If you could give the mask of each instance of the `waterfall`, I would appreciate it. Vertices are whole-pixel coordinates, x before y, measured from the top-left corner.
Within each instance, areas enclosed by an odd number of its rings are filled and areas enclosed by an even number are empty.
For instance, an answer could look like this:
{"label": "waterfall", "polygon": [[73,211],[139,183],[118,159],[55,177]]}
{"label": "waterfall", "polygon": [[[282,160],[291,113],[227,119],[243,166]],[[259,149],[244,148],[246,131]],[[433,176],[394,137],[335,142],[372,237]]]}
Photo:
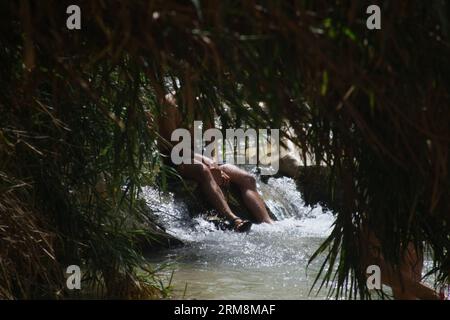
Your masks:
{"label": "waterfall", "polygon": [[[301,194],[297,191],[294,179],[283,177],[272,177],[265,183],[258,179],[258,189],[266,203],[278,220],[274,225],[254,225],[250,233],[241,234],[230,231],[217,230],[214,225],[200,217],[192,219],[189,214],[188,206],[175,198],[173,194],[150,188],[144,189],[144,196],[148,204],[156,213],[169,232],[186,243],[186,247],[164,251],[156,257],[149,258],[155,264],[169,263],[174,271],[174,280],[175,294],[183,294],[187,282],[186,298],[257,299],[276,298],[305,299],[321,262],[315,262],[306,270],[307,261],[331,230],[334,216],[319,206],[314,208],[305,206]],[[322,291],[322,298],[326,292]]]}

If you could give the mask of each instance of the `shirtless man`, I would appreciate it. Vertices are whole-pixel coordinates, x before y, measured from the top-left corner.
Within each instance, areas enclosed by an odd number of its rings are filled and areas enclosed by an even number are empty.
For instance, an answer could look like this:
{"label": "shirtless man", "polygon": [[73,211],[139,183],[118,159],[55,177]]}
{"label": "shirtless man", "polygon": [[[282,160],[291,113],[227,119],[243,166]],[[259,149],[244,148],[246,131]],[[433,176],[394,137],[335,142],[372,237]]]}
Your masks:
{"label": "shirtless man", "polygon": [[[251,222],[240,218],[231,210],[221,189],[221,187],[233,184],[238,187],[242,196],[244,203],[252,215],[255,221],[259,223],[274,223],[267,211],[264,203],[257,191],[255,178],[245,171],[231,164],[218,165],[212,160],[199,154],[194,154],[193,159],[193,164],[182,164],[175,167],[179,174],[184,178],[196,181],[212,206],[224,217],[233,223],[235,231],[245,232],[251,229]],[[182,117],[172,96],[167,96],[164,104],[164,108],[161,113],[159,121],[159,133],[161,137],[159,143],[161,152],[169,155],[173,146],[171,143],[171,135],[174,130],[181,127],[182,123]],[[193,137],[193,128],[188,128],[191,132]],[[212,120],[209,120],[209,126],[211,127]]]}

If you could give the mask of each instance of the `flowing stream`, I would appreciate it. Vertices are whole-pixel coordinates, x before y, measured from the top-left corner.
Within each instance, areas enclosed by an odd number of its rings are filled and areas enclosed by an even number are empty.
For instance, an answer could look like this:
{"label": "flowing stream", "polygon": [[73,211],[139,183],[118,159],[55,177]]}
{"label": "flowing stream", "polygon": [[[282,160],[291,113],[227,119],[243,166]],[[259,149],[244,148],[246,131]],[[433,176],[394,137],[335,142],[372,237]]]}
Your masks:
{"label": "flowing stream", "polygon": [[157,212],[159,217],[169,232],[185,242],[186,246],[175,249],[165,250],[148,259],[156,266],[170,264],[165,270],[167,280],[173,275],[172,282],[173,294],[174,298],[199,299],[323,299],[326,295],[326,288],[316,295],[316,291],[308,294],[320,266],[321,259],[316,260],[307,268],[308,260],[329,233],[334,219],[331,213],[324,211],[320,206],[315,208],[306,207],[292,178],[271,178],[265,183],[258,180],[258,188],[264,200],[279,220],[273,225],[253,225],[251,232],[246,234],[217,230],[211,223],[200,218],[190,219],[186,203],[174,200],[174,195],[149,188],[145,189],[144,196],[150,207]]}

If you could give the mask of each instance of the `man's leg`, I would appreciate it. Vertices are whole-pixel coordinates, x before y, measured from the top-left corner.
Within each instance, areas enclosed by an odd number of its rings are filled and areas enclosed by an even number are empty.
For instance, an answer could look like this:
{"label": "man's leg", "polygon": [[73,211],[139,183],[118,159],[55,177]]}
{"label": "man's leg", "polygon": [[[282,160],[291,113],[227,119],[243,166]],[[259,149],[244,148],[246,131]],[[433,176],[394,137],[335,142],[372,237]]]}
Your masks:
{"label": "man's leg", "polygon": [[214,179],[208,167],[203,163],[197,160],[194,160],[194,164],[182,165],[177,168],[178,171],[182,177],[193,180],[198,182],[203,192],[206,196],[208,200],[215,209],[221,214],[228,219],[231,220],[238,218],[232,211],[228,205],[226,201],[225,197],[221,189],[217,184]]}
{"label": "man's leg", "polygon": [[400,271],[406,284],[397,285],[397,287],[393,288],[394,296],[398,299],[415,299],[432,300],[439,299],[439,293],[421,282],[422,280],[423,258],[423,252],[422,248],[417,248],[411,243],[409,243],[408,247],[403,256],[400,266]]}
{"label": "man's leg", "polygon": [[409,244],[408,248],[404,254],[398,270],[396,271],[390,263],[386,261],[381,253],[381,243],[374,233],[365,226],[360,235],[360,245],[363,250],[361,252],[361,264],[364,270],[369,265],[378,265],[381,270],[381,280],[383,284],[391,287],[395,299],[400,300],[428,299],[433,300],[439,298],[438,293],[421,282],[421,273],[423,265],[423,257],[421,252],[417,252],[413,245]]}
{"label": "man's leg", "polygon": [[219,167],[230,177],[232,183],[236,184],[239,188],[245,204],[251,213],[258,222],[263,223],[268,223],[270,224],[274,222],[270,217],[266,209],[264,202],[257,191],[256,185],[256,181],[254,177],[245,171],[240,169],[234,165],[226,164]]}

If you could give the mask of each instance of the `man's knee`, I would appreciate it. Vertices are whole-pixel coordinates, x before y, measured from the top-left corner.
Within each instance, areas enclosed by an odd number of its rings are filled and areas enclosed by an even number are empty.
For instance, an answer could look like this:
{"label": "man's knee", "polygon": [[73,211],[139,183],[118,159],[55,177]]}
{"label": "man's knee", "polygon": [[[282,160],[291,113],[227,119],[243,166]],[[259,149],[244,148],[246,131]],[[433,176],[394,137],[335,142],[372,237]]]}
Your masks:
{"label": "man's knee", "polygon": [[199,164],[195,164],[198,166],[197,172],[198,176],[197,178],[203,181],[209,180],[210,179],[212,175],[210,170],[208,166],[203,163]]}
{"label": "man's knee", "polygon": [[178,171],[183,178],[185,178],[193,180],[197,182],[201,183],[209,179],[211,175],[209,168],[204,164],[202,163],[195,163],[193,164],[183,165],[178,168]]}
{"label": "man's knee", "polygon": [[241,184],[247,188],[254,189],[256,188],[256,181],[255,177],[249,174],[244,174],[242,178]]}

